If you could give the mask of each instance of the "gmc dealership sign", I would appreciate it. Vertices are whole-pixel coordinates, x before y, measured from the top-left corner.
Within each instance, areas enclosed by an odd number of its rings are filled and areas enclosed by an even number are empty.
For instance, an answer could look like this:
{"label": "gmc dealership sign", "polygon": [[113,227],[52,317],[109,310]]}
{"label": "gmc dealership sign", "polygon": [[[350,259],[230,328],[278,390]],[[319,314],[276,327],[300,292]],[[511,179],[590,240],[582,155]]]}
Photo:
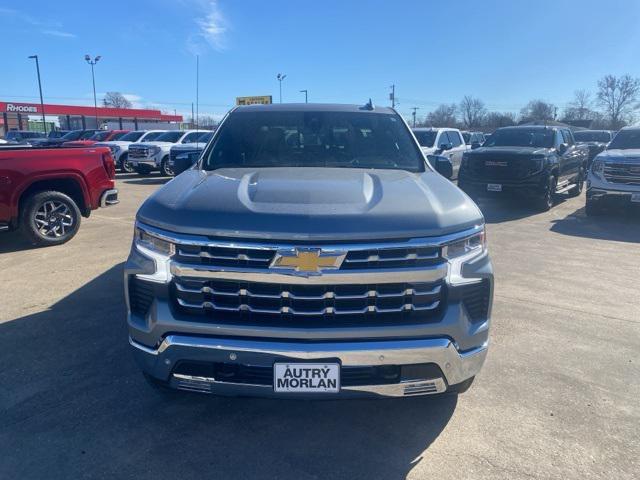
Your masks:
{"label": "gmc dealership sign", "polygon": [[36,106],[15,104],[8,103],[6,107],[6,111],[8,112],[27,113],[38,113],[38,110]]}

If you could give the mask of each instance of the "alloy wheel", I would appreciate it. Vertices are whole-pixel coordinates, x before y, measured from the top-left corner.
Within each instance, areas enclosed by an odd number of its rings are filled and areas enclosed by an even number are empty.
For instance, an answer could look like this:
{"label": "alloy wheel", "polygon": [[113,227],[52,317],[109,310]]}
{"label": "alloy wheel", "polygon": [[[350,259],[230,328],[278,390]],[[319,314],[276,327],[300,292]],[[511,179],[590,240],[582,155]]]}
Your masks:
{"label": "alloy wheel", "polygon": [[64,203],[59,201],[51,200],[43,203],[35,213],[34,220],[38,232],[43,236],[51,238],[58,238],[66,235],[68,231],[72,230],[75,223],[75,219],[72,210]]}

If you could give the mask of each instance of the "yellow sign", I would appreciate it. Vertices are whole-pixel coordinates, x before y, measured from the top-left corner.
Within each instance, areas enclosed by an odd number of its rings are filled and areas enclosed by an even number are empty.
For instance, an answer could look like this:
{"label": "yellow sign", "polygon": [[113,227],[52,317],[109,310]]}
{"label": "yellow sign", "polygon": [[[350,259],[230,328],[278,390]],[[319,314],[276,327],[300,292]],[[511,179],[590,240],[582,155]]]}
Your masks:
{"label": "yellow sign", "polygon": [[318,273],[325,269],[338,269],[345,257],[345,253],[327,254],[322,254],[320,250],[296,250],[290,252],[278,253],[271,264],[271,268],[280,268],[291,269],[300,272],[309,272]]}
{"label": "yellow sign", "polygon": [[272,95],[266,96],[254,96],[240,97],[236,97],[236,105],[240,105],[263,104],[272,104]]}

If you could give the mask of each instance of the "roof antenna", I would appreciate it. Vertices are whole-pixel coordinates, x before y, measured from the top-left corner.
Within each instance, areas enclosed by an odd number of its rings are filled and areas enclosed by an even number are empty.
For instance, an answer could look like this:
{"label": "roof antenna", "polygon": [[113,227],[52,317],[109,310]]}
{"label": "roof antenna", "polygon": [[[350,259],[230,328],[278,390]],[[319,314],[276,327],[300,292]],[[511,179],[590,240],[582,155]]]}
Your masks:
{"label": "roof antenna", "polygon": [[371,111],[375,108],[372,102],[371,97],[366,104],[363,106],[359,108],[362,110],[367,110]]}

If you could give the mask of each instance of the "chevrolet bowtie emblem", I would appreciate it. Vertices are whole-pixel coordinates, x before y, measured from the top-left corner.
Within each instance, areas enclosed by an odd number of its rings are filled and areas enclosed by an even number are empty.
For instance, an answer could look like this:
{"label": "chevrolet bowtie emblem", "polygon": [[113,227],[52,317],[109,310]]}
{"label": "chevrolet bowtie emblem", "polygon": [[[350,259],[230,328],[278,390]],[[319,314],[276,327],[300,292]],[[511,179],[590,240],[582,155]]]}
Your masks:
{"label": "chevrolet bowtie emblem", "polygon": [[278,250],[269,268],[289,270],[293,272],[298,272],[302,274],[319,274],[326,270],[339,269],[346,254],[345,252],[329,251],[323,251],[320,249],[308,249],[297,248],[286,250]]}

